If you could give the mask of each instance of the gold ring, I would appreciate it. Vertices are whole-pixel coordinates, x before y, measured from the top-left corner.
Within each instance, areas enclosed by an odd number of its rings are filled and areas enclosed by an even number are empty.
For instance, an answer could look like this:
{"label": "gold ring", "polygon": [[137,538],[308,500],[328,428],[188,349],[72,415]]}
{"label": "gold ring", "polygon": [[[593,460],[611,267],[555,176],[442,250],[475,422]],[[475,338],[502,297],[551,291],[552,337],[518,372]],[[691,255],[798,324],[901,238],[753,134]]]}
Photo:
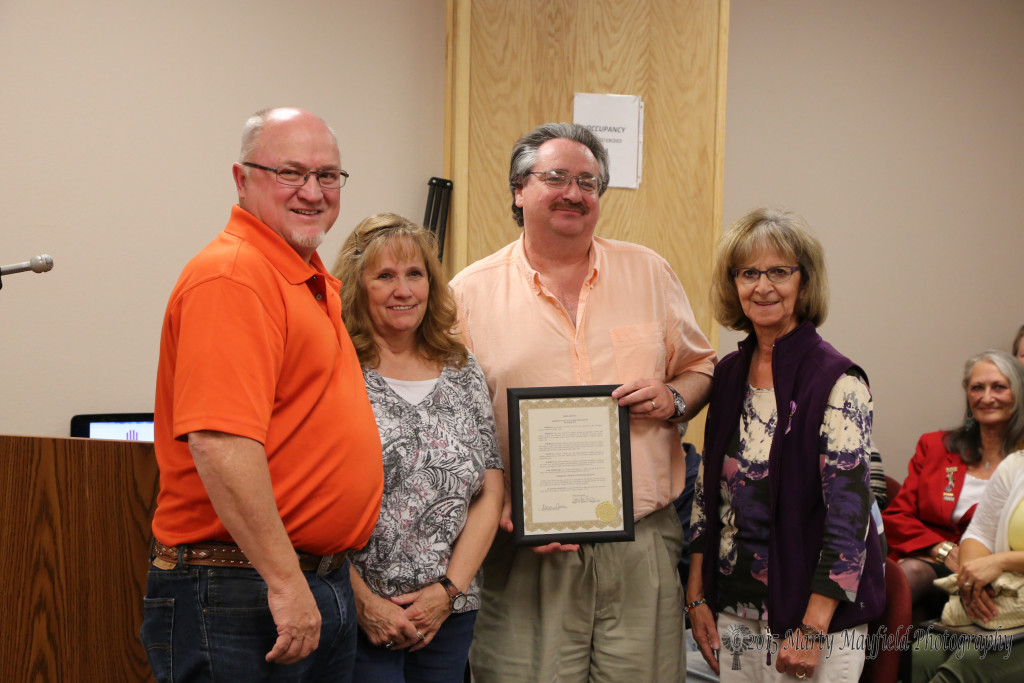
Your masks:
{"label": "gold ring", "polygon": [[425,638],[424,634],[421,633],[423,632],[418,631],[417,630],[416,635],[419,640],[424,640]]}
{"label": "gold ring", "polygon": [[797,678],[802,680],[807,678],[807,674],[805,672],[801,672],[796,674],[795,674]]}
{"label": "gold ring", "polygon": [[967,589],[970,589],[972,585],[972,583],[970,582],[964,582],[963,587]]}
{"label": "gold ring", "polygon": [[657,408],[656,404],[654,399],[650,399],[650,401],[652,405],[652,410],[656,410]]}

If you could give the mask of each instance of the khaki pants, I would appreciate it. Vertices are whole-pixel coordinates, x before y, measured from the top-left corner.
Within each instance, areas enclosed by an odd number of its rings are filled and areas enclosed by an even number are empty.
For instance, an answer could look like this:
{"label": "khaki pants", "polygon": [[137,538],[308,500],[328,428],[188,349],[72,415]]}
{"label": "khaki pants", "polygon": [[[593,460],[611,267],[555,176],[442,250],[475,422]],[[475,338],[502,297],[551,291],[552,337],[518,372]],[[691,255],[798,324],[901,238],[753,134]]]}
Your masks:
{"label": "khaki pants", "polygon": [[475,683],[524,682],[557,682],[672,683],[685,679],[685,656],[683,618],[683,594],[677,568],[682,546],[682,531],[675,509],[670,506],[635,523],[635,542],[583,544],[578,552],[539,556],[529,548],[515,548],[509,535],[500,531],[484,565],[484,585],[470,658]]}

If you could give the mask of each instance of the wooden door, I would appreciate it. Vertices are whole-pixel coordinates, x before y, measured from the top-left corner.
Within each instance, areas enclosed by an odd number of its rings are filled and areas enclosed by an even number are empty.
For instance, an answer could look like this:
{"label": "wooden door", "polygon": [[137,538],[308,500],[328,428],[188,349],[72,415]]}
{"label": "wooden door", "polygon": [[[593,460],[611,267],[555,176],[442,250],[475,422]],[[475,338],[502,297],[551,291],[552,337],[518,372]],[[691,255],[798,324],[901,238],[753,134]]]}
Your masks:
{"label": "wooden door", "polygon": [[[638,190],[610,188],[603,197],[597,235],[644,244],[667,258],[685,287],[701,328],[716,346],[718,334],[708,300],[713,249],[720,234],[726,49],[728,16],[728,0],[449,0],[448,88],[446,138],[446,173],[454,182],[451,222],[445,262],[450,275],[517,238],[520,230],[513,222],[507,176],[511,147],[519,136],[545,121],[572,121],[574,92],[640,95],[645,103],[643,180]],[[703,417],[691,425],[687,440],[702,443]]]}

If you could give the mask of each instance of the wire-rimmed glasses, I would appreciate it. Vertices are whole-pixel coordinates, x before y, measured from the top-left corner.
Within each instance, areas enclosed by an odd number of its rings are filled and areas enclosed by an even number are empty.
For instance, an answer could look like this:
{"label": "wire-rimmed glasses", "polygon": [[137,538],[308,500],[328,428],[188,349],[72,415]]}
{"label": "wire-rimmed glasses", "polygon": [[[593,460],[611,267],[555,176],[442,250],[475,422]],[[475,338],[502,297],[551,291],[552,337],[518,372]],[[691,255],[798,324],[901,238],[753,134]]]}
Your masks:
{"label": "wire-rimmed glasses", "polygon": [[276,180],[283,185],[295,187],[301,187],[305,185],[310,175],[314,176],[322,189],[339,189],[345,185],[349,173],[340,169],[322,169],[305,171],[301,169],[288,167],[273,168],[250,162],[242,162],[242,165],[266,171],[275,174]]}

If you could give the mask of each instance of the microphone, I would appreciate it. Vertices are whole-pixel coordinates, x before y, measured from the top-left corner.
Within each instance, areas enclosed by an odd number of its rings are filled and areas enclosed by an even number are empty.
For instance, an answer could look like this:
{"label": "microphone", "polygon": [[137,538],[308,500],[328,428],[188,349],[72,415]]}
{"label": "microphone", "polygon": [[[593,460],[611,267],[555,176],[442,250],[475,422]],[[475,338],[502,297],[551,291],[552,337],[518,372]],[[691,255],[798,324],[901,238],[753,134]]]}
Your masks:
{"label": "microphone", "polygon": [[36,273],[42,273],[50,271],[53,267],[53,260],[51,256],[47,254],[34,256],[28,261],[10,265],[0,266],[0,276],[13,274],[31,270]]}

